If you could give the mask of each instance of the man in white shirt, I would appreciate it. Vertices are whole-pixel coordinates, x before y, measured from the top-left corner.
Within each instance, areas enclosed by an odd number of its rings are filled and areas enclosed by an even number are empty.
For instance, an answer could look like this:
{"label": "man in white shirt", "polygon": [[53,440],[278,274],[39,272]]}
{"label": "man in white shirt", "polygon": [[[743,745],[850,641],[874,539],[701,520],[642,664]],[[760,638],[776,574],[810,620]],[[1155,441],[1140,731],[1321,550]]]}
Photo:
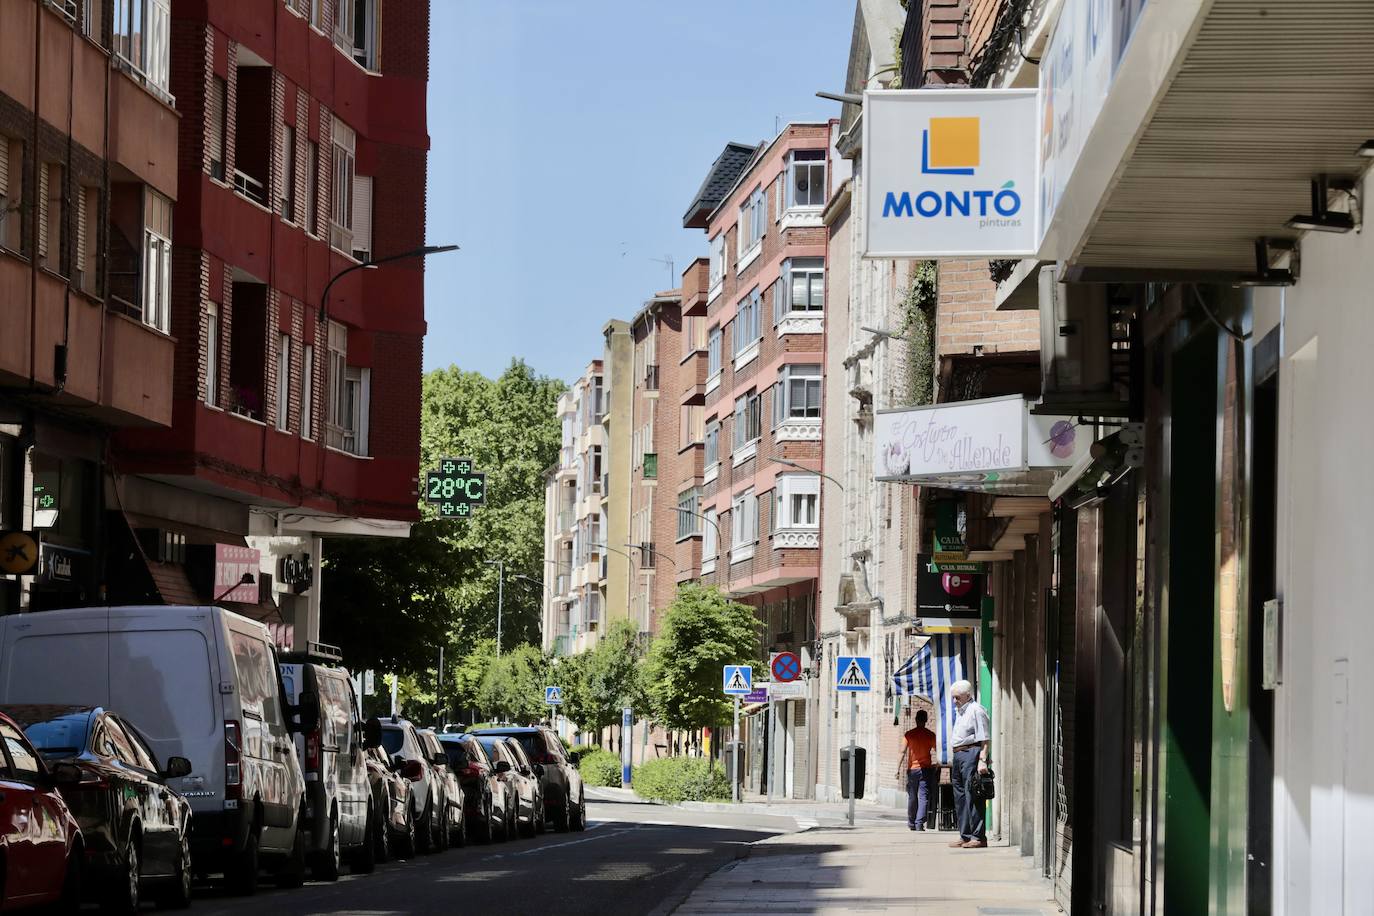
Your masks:
{"label": "man in white shirt", "polygon": [[949,689],[956,706],[956,717],[950,733],[950,746],[952,750],[951,779],[960,833],[959,839],[950,843],[950,847],[983,848],[987,846],[984,817],[984,802],[973,798],[969,787],[975,774],[986,772],[989,763],[990,719],[985,709],[973,699],[973,690],[970,681],[960,680],[951,685]]}

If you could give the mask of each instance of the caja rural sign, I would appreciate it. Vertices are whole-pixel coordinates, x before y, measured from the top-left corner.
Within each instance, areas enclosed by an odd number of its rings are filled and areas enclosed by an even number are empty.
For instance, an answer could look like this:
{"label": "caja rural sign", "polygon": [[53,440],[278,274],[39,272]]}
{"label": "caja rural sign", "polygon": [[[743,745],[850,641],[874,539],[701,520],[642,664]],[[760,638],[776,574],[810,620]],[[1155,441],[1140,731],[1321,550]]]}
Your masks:
{"label": "caja rural sign", "polygon": [[866,258],[1000,257],[1033,256],[1038,246],[1037,90],[880,90],[864,92],[863,164]]}

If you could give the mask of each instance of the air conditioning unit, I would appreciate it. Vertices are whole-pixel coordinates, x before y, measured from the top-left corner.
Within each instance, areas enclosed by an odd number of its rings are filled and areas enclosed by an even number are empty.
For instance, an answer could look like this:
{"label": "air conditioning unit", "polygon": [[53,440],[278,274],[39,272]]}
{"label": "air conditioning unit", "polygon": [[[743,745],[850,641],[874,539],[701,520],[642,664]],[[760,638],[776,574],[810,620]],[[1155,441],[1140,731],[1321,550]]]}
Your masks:
{"label": "air conditioning unit", "polygon": [[1113,340],[1114,307],[1107,284],[1059,283],[1060,270],[1056,264],[1041,267],[1038,278],[1040,330],[1041,402],[1033,409],[1035,413],[1057,415],[1122,416],[1128,414],[1128,403],[1122,395],[1120,382],[1113,370],[1127,351],[1116,352],[1118,341]]}

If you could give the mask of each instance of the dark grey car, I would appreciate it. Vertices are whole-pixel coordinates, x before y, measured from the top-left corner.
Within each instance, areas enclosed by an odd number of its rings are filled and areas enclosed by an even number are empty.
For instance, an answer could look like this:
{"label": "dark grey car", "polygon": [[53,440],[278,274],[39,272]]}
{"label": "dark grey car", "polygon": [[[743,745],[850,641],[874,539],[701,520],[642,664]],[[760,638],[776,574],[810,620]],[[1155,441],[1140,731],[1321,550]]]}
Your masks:
{"label": "dark grey car", "polygon": [[473,734],[507,736],[517,740],[532,764],[539,764],[545,769],[540,779],[546,822],[556,830],[583,830],[586,826],[585,794],[581,777],[565,753],[561,742],[552,729],[542,726],[526,727],[503,727],[478,730]]}

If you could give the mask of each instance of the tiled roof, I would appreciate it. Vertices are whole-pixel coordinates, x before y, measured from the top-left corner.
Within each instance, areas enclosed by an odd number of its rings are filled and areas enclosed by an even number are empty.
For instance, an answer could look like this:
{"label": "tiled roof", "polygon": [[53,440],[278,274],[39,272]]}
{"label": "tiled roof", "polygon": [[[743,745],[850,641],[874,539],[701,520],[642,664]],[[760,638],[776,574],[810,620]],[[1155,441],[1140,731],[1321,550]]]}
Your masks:
{"label": "tiled roof", "polygon": [[683,224],[685,228],[705,228],[710,215],[720,204],[758,152],[759,146],[734,142],[730,142],[716,159],[684,215]]}

